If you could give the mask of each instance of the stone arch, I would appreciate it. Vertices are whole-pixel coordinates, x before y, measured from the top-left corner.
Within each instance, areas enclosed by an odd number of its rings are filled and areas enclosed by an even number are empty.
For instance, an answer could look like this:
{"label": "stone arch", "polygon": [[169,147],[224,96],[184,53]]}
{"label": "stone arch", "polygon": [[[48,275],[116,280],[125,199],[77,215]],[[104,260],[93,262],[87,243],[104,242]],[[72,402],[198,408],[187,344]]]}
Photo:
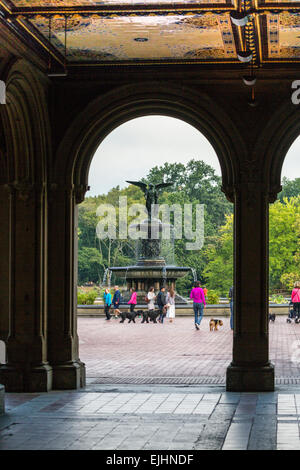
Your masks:
{"label": "stone arch", "polygon": [[198,92],[191,88],[168,85],[156,82],[151,82],[136,86],[130,85],[121,87],[95,99],[77,116],[67,131],[58,149],[56,156],[54,169],[52,177],[54,181],[63,184],[74,184],[84,192],[87,186],[89,166],[96,150],[104,138],[113,130],[120,125],[131,119],[147,115],[164,115],[181,119],[199,130],[209,141],[215,150],[219,160],[222,173],[223,191],[229,196],[237,176],[240,156],[246,152],[244,143],[236,128],[224,111],[217,106],[209,96]]}
{"label": "stone arch", "polygon": [[261,139],[259,140],[255,149],[255,153],[259,154],[263,160],[263,179],[266,183],[268,188],[270,202],[275,202],[277,195],[281,190],[281,176],[282,168],[287,152],[295,140],[300,134],[300,123],[299,110],[297,106],[288,103],[281,106],[263,131]]}
{"label": "stone arch", "polygon": [[13,62],[8,72],[6,79],[7,103],[5,111],[5,121],[6,131],[10,136],[9,140],[10,148],[6,150],[11,156],[8,171],[8,176],[9,182],[18,181],[27,181],[31,183],[45,182],[47,175],[47,158],[51,149],[51,137],[46,96],[47,83],[38,70],[35,69],[22,59]]}

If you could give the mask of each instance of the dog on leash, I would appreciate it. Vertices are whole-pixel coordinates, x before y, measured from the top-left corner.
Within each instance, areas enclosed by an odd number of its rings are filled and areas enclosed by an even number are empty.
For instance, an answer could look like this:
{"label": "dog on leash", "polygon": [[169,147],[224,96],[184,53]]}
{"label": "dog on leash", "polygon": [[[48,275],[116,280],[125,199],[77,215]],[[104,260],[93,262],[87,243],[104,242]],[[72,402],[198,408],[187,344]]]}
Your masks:
{"label": "dog on leash", "polygon": [[157,317],[158,317],[160,313],[159,310],[149,310],[145,311],[142,311],[142,316],[143,318],[141,323],[149,323],[149,320],[153,322],[153,323],[157,323]]}
{"label": "dog on leash", "polygon": [[135,323],[135,317],[137,316],[138,312],[132,312],[124,311],[120,313],[121,320],[120,323],[124,323],[125,319],[126,319],[130,320],[128,322],[129,324],[132,320],[132,322]]}
{"label": "dog on leash", "polygon": [[223,325],[223,321],[218,319],[211,319],[209,323],[210,332],[211,331],[218,331],[218,327],[224,326]]}
{"label": "dog on leash", "polygon": [[270,313],[269,314],[269,321],[275,322],[276,315],[273,313],[274,314]]}

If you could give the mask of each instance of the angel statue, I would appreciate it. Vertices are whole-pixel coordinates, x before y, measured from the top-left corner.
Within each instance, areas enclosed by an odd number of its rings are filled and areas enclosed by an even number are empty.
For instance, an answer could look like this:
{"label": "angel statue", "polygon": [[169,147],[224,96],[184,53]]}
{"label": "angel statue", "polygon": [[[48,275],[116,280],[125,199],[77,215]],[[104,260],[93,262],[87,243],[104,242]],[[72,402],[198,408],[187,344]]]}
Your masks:
{"label": "angel statue", "polygon": [[126,181],[126,182],[134,185],[140,187],[143,191],[145,195],[146,201],[146,207],[149,215],[151,212],[152,204],[157,204],[158,202],[158,193],[159,189],[166,187],[172,186],[174,184],[172,183],[163,183],[155,184],[149,183],[149,184],[141,182],[141,181],[136,182],[132,181]]}

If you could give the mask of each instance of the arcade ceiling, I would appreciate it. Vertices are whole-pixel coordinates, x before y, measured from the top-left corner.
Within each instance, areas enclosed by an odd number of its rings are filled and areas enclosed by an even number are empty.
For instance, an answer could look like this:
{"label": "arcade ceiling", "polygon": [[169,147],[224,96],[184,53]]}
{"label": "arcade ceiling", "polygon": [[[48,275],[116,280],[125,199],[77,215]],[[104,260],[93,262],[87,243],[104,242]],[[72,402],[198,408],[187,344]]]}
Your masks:
{"label": "arcade ceiling", "polygon": [[84,0],[0,0],[0,15],[13,28],[41,55],[52,57],[50,61],[62,64],[66,63],[68,67],[89,66],[103,66],[141,64],[225,64],[229,66],[240,66],[236,52],[247,49],[251,51],[255,67],[273,64],[300,64],[300,2],[257,0],[242,2],[242,7],[252,11],[247,25],[243,28],[234,25],[230,18],[230,11],[237,10],[238,5],[228,0],[207,0],[203,3],[193,0],[107,0],[100,1]]}

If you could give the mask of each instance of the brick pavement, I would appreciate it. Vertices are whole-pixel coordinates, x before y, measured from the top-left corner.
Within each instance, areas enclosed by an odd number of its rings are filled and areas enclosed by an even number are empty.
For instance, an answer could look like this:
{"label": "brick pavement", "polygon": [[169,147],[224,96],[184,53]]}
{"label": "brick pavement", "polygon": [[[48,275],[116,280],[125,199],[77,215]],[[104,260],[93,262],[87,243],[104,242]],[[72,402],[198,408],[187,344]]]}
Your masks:
{"label": "brick pavement", "polygon": [[[226,369],[231,360],[232,342],[232,333],[229,326],[229,319],[225,318],[223,327],[217,332],[210,332],[208,326],[209,318],[204,318],[199,332],[194,329],[192,318],[177,317],[174,323],[156,324],[141,324],[139,318],[136,324],[120,324],[118,320],[113,319],[109,322],[101,318],[78,318],[78,327],[80,342],[80,359],[86,363],[89,383],[120,383],[124,382],[149,383],[197,383],[195,379],[200,383],[224,383]],[[286,317],[277,317],[275,323],[270,323],[270,359],[275,365],[277,378],[300,378],[300,324],[286,324]]]}

